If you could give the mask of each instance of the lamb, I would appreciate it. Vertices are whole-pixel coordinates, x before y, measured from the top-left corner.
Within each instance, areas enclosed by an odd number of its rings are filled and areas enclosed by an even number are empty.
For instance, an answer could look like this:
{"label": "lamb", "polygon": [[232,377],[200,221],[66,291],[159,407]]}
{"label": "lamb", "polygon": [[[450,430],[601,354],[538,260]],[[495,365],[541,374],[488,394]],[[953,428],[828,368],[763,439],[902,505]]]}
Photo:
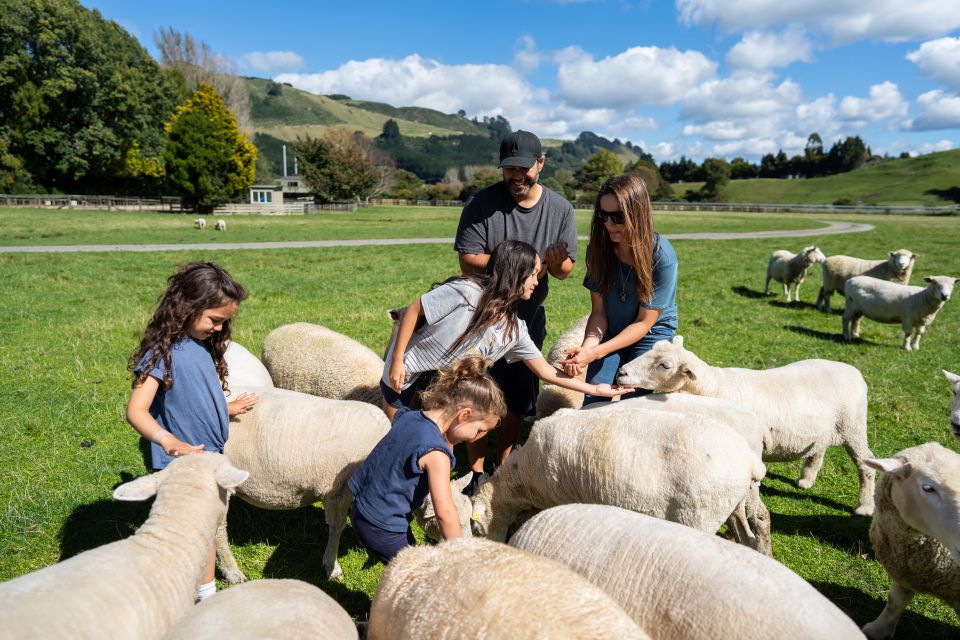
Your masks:
{"label": "lamb", "polygon": [[903,350],[919,350],[920,339],[950,296],[957,279],[949,276],[927,276],[922,279],[929,284],[925,287],[896,284],[865,276],[855,276],[845,283],[845,307],[842,319],[843,340],[848,342],[854,337],[860,337],[860,321],[863,316],[882,323],[901,323],[904,335]]}
{"label": "lamb", "polygon": [[215,225],[214,229],[217,231],[226,231],[226,221],[222,219],[218,219],[215,223]]}
{"label": "lamb", "polygon": [[868,260],[842,255],[829,256],[822,264],[823,284],[818,295],[816,309],[831,312],[830,300],[833,292],[843,292],[845,282],[851,277],[864,275],[904,285],[908,284],[916,259],[919,255],[905,249],[889,252],[887,260]]}
{"label": "lamb", "polygon": [[163,470],[116,487],[113,494],[116,500],[141,501],[157,495],[146,521],[133,536],[85,552],[54,565],[0,584],[0,628],[5,638],[69,637],[158,638],[191,608],[207,564],[217,526],[224,520],[229,492],[247,479],[248,473],[233,466],[222,454],[189,455],[174,460]]}
{"label": "lamb", "polygon": [[205,227],[206,223],[205,219],[201,218],[198,218],[194,220],[194,224],[195,228],[199,230],[203,230]]}
{"label": "lamb", "polygon": [[274,384],[278,387],[333,399],[363,401],[379,407],[382,402],[379,386],[384,366],[383,360],[367,347],[346,336],[319,325],[301,322],[281,326],[266,336],[263,346],[263,362],[269,372]]}
{"label": "lamb", "polygon": [[561,563],[498,543],[473,538],[452,540],[433,547],[416,547],[402,550],[385,569],[371,606],[367,638],[375,640],[466,638],[574,638],[585,639],[628,638],[650,638],[609,595]]}
{"label": "lamb", "polygon": [[227,385],[230,390],[235,386],[250,387],[265,387],[272,388],[274,385],[269,373],[261,361],[254,355],[240,344],[231,340],[228,344],[224,356],[228,370]]}
{"label": "lamb", "polygon": [[872,456],[867,441],[867,386],[858,369],[843,363],[819,359],[798,361],[782,367],[764,370],[712,367],[683,347],[683,337],[677,336],[671,341],[659,341],[647,353],[620,368],[617,379],[618,384],[645,388],[667,393],[679,391],[729,400],[756,413],[770,434],[766,439],[763,460],[768,461],[788,461],[805,458],[805,463],[796,484],[801,488],[809,488],[814,484],[828,447],[842,444],[857,467],[860,485],[855,515],[870,515],[873,510],[873,490],[875,473],[863,460]]}
{"label": "lamb", "polygon": [[[544,384],[538,396],[536,406],[537,419],[547,417],[562,408],[580,408],[583,402],[583,393],[567,389],[551,384]],[[589,313],[581,318],[563,334],[556,341],[549,350],[546,359],[552,365],[556,366],[559,361],[566,359],[566,350],[582,345]],[[585,380],[585,372],[578,379]]]}
{"label": "lamb", "polygon": [[[325,574],[334,581],[342,578],[343,574],[337,560],[339,541],[353,497],[347,485],[348,480],[380,439],[389,431],[390,423],[381,410],[362,402],[326,399],[283,389],[254,387],[235,391],[253,391],[261,397],[249,412],[233,417],[224,453],[235,464],[249,470],[250,478],[237,489],[237,496],[254,506],[271,510],[288,510],[310,505],[322,499],[328,535],[322,563]],[[217,548],[222,574],[229,583],[239,583],[246,579],[232,554],[225,525],[217,533]],[[453,492],[463,528],[469,530],[471,511],[469,500],[460,493],[461,485],[453,484]]]}
{"label": "lamb", "polygon": [[892,638],[900,617],[916,593],[926,593],[938,597],[960,614],[960,520],[960,455],[932,441],[900,452],[888,459],[868,459],[868,464],[884,472],[878,483],[876,494],[876,510],[869,532],[875,557],[885,568],[891,580],[887,605],[877,618],[862,628],[868,638]]}
{"label": "lamb", "polygon": [[570,503],[610,504],[678,522],[713,534],[730,515],[737,512],[741,526],[735,532],[742,543],[753,544],[746,521],[745,505],[750,496],[752,483],[759,482],[766,470],[759,457],[729,427],[707,416],[649,410],[641,422],[625,411],[578,411],[565,409],[535,423],[526,444],[507,459],[486,482],[481,482],[473,499],[475,534],[502,541],[519,512]]}
{"label": "lamb", "polygon": [[284,579],[265,579],[254,581],[217,593],[178,621],[164,636],[165,640],[219,640],[223,638],[266,638],[344,640],[358,638],[357,628],[349,615],[335,600],[318,588],[300,580]]}
{"label": "lamb", "polygon": [[570,504],[545,510],[526,522],[511,538],[508,545],[564,563],[612,597],[654,639],[712,640],[716,638],[736,638],[742,640],[792,640],[796,638],[863,639],[856,624],[805,580],[776,561],[713,535],[610,505]]}
{"label": "lamb", "polygon": [[943,369],[943,373],[952,386],[953,395],[952,402],[952,410],[950,418],[953,436],[956,440],[960,441],[960,376]]}
{"label": "lamb", "polygon": [[807,246],[798,255],[785,250],[777,250],[769,257],[767,269],[764,295],[769,295],[769,284],[771,279],[782,283],[787,303],[791,302],[790,285],[795,285],[794,292],[795,301],[799,302],[799,289],[804,279],[807,270],[814,262],[824,262],[825,256],[817,246]]}

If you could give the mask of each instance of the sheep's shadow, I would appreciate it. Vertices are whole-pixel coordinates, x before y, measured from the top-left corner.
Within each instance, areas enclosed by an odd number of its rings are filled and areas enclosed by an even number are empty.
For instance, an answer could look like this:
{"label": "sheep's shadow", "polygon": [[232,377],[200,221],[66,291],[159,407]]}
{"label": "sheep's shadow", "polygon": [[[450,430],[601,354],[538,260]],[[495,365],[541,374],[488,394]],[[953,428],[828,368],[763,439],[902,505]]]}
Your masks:
{"label": "sheep's shadow", "polygon": [[[860,627],[875,619],[886,605],[886,600],[875,598],[855,588],[826,582],[811,581],[810,584],[839,608]],[[957,638],[960,633],[960,628],[937,620],[933,620],[908,609],[901,617],[896,629],[896,640],[945,640]]]}
{"label": "sheep's shadow", "polygon": [[778,300],[773,300],[768,303],[774,307],[793,310],[808,309],[816,310],[816,304],[810,302],[797,300],[789,302]]}
{"label": "sheep's shadow", "polygon": [[735,286],[731,288],[732,292],[743,297],[753,299],[765,299],[771,296],[765,294],[761,291],[751,289],[742,285],[740,286]]}
{"label": "sheep's shadow", "polygon": [[860,553],[873,554],[869,538],[870,518],[855,516],[851,514],[835,515],[816,514],[804,515],[787,514],[771,511],[771,530],[781,535],[811,537],[846,553],[851,553],[851,549],[861,549]]}
{"label": "sheep's shadow", "polygon": [[62,561],[89,550],[129,537],[146,521],[154,499],[141,502],[122,502],[104,498],[90,504],[77,506],[67,518],[59,532],[60,544],[60,555],[58,561]]}
{"label": "sheep's shadow", "polygon": [[788,485],[792,489],[784,489],[766,484],[761,484],[761,494],[764,496],[770,496],[809,501],[825,507],[848,513],[852,513],[853,507],[849,505],[843,504],[828,498],[811,493],[815,488],[804,490],[795,488],[795,480],[767,471],[766,479],[779,480]]}
{"label": "sheep's shadow", "polygon": [[[844,342],[842,333],[829,333],[795,325],[783,325],[783,328],[803,336],[810,337],[843,345],[848,343]],[[849,344],[861,344],[873,345],[873,342],[856,339]]]}

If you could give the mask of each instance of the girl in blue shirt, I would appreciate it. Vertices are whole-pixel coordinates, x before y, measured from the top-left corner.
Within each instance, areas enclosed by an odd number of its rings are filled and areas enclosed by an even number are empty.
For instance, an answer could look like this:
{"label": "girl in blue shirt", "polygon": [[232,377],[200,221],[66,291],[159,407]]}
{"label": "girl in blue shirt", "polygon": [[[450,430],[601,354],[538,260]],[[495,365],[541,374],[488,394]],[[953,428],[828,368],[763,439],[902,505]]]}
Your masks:
{"label": "girl in blue shirt", "polygon": [[437,371],[435,379],[422,393],[422,410],[412,410],[404,407],[396,412],[389,432],[374,448],[348,482],[354,501],[351,508],[351,520],[355,535],[385,565],[402,549],[415,543],[410,526],[414,511],[421,507],[429,491],[443,539],[459,538],[461,529],[451,490],[450,474],[455,462],[453,447],[456,443],[473,441],[494,429],[507,410],[502,391],[486,371],[492,362],[480,355],[468,355],[454,362],[450,368]]}
{"label": "girl in blue shirt", "polygon": [[[603,184],[596,200],[587,255],[587,272],[583,285],[591,291],[591,308],[582,345],[567,351],[567,359],[560,362],[568,376],[580,375],[586,367],[587,384],[613,384],[620,367],[649,350],[656,341],[672,339],[678,327],[676,296],[678,264],[672,245],[666,238],[654,232],[650,199],[643,179],[637,173],[612,177]],[[587,394],[583,406],[610,399]],[[648,390],[638,389],[622,398],[647,394]]]}
{"label": "girl in blue shirt", "polygon": [[[212,263],[196,262],[184,266],[171,276],[138,347],[129,360],[134,375],[133,388],[127,405],[126,418],[140,435],[151,442],[152,468],[162,470],[174,457],[207,451],[221,453],[228,436],[229,416],[245,413],[259,400],[255,394],[243,394],[228,404],[225,399],[227,366],[224,355],[230,335],[231,320],[247,293],[224,269]],[[214,572],[215,554],[211,548],[211,559],[200,587],[200,600],[215,592]]]}

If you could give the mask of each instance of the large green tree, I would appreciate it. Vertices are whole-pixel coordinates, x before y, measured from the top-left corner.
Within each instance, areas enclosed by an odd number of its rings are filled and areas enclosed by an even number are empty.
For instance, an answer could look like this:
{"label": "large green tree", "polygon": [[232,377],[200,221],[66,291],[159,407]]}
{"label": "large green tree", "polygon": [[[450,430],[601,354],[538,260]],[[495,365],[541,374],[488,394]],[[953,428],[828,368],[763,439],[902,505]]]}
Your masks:
{"label": "large green tree", "polygon": [[319,138],[307,137],[298,139],[294,147],[304,181],[319,200],[327,202],[342,200],[357,200],[366,197],[377,181],[372,162],[364,152],[365,145],[353,135],[342,129],[331,129]]}
{"label": "large green tree", "polygon": [[614,153],[606,149],[601,149],[595,153],[589,156],[583,166],[578,169],[574,174],[577,189],[581,191],[588,201],[592,202],[604,181],[623,172],[624,166],[623,161]]}
{"label": "large green tree", "polygon": [[206,211],[231,200],[245,192],[253,182],[256,162],[256,147],[239,132],[235,119],[215,90],[204,82],[186,103],[177,108],[177,112],[167,125],[168,139],[163,155],[168,183],[180,194],[185,204]]}
{"label": "large green tree", "polygon": [[0,137],[6,141],[7,153],[21,160],[21,171],[29,173],[35,183],[50,190],[76,191],[123,190],[123,161],[135,144],[144,157],[157,157],[163,145],[163,125],[183,95],[174,75],[164,73],[138,42],[114,22],[105,20],[99,12],[86,9],[74,0],[0,0]]}

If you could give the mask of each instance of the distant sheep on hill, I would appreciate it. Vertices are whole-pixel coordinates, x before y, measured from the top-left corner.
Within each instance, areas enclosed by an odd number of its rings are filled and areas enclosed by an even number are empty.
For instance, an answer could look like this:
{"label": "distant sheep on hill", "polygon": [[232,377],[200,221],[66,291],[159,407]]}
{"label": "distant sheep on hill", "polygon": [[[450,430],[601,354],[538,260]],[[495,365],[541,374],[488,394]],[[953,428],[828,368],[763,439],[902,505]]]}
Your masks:
{"label": "distant sheep on hill", "polygon": [[206,225],[206,221],[202,218],[198,218],[194,220],[194,224],[195,228],[199,230],[203,230],[204,229]]}
{"label": "distant sheep on hill", "polygon": [[218,231],[226,231],[226,221],[222,219],[218,219],[215,224],[214,230]]}

